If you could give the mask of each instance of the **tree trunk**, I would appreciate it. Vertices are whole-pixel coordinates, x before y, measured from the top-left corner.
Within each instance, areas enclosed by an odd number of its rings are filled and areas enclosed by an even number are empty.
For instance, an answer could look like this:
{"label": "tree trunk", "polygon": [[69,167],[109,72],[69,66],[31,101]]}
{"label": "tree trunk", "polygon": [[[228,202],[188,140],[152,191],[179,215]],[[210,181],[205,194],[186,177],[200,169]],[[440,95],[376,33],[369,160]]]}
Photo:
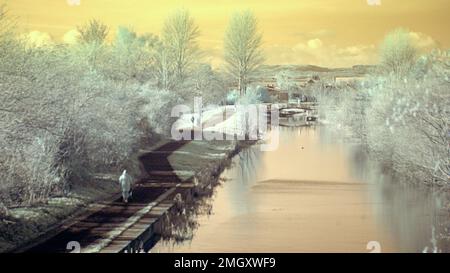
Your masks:
{"label": "tree trunk", "polygon": [[239,75],[238,84],[239,95],[242,96],[242,77],[240,76]]}

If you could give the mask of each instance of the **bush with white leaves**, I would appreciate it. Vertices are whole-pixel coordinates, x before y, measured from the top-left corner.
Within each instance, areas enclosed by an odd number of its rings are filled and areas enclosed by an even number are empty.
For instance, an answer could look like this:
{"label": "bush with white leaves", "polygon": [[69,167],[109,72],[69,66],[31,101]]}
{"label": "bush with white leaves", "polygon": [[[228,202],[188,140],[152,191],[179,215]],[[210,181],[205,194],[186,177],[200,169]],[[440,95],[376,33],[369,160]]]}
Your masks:
{"label": "bush with white leaves", "polygon": [[142,124],[146,125],[151,132],[162,133],[168,132],[170,109],[177,101],[176,94],[165,91],[154,90],[150,91],[135,81],[118,80],[104,74],[107,47],[98,45],[58,46],[35,48],[28,48],[21,40],[9,37],[0,41],[0,47],[5,48],[1,53],[2,61],[0,65],[0,90],[2,97],[0,104],[0,171],[5,175],[0,184],[0,197],[7,206],[29,204],[46,200],[51,195],[66,195],[82,181],[89,181],[92,174],[97,172],[118,171],[127,164],[131,155],[136,151],[148,132],[144,130]]}
{"label": "bush with white leaves", "polygon": [[428,184],[450,186],[450,80],[450,57],[449,52],[436,51],[424,57],[414,68],[416,72],[402,77],[395,75],[376,76],[370,77],[357,91],[341,90],[333,92],[331,96],[319,96],[321,112],[331,124],[342,129],[347,129],[362,140],[372,154],[381,161],[406,177]]}

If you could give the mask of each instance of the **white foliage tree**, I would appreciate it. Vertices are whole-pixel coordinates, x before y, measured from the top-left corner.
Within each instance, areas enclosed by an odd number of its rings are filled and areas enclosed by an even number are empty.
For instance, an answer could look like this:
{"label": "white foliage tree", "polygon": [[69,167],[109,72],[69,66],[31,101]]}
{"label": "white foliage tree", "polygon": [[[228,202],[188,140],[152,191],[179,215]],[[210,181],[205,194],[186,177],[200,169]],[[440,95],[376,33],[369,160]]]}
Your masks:
{"label": "white foliage tree", "polygon": [[131,29],[120,25],[117,30],[115,39],[112,47],[106,49],[107,53],[104,62],[103,70],[104,74],[115,80],[134,80],[142,83],[148,81],[152,75],[152,53],[158,40],[158,39],[155,35],[149,34],[139,35]]}
{"label": "white foliage tree", "polygon": [[237,80],[238,88],[241,94],[245,93],[249,81],[249,77],[260,67],[264,60],[262,49],[262,34],[259,32],[257,20],[254,14],[250,11],[244,11],[233,14],[231,18],[225,34],[224,45],[224,56],[227,66],[228,72]]}
{"label": "white foliage tree", "polygon": [[[158,69],[162,87],[166,89],[182,82],[198,60],[200,56],[200,51],[198,45],[197,39],[199,35],[199,30],[193,18],[187,10],[181,9],[171,14],[165,21],[163,27],[161,35],[161,44],[157,51],[156,57]],[[171,84],[174,79],[177,83]]]}
{"label": "white foliage tree", "polygon": [[101,22],[95,19],[92,19],[87,23],[83,25],[77,27],[78,33],[79,31],[79,36],[78,38],[81,43],[85,43],[90,44],[94,43],[99,45],[104,43],[106,40],[109,30],[107,26]]}
{"label": "white foliage tree", "polygon": [[399,28],[387,34],[384,39],[380,47],[380,63],[384,71],[388,73],[392,73],[398,76],[402,76],[410,72],[413,67],[417,57],[418,51],[410,35],[409,31],[401,28]]}

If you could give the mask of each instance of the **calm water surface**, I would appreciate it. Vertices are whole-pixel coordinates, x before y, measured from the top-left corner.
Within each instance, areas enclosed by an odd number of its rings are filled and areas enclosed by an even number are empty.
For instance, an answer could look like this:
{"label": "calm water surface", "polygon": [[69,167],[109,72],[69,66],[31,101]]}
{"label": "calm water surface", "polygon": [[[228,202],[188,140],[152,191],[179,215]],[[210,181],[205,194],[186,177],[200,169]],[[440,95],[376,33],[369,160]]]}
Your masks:
{"label": "calm water surface", "polygon": [[358,146],[338,140],[324,128],[282,128],[280,134],[280,145],[276,151],[262,152],[257,145],[243,151],[233,159],[233,166],[221,175],[227,181],[217,188],[212,201],[212,215],[198,215],[199,228],[195,230],[193,239],[176,244],[170,241],[159,241],[151,252],[371,252],[367,245],[371,241],[376,241],[382,252],[421,252],[426,247],[432,248],[432,231],[435,227],[435,239],[447,231],[443,228],[445,217],[439,214],[440,199],[425,190],[410,186],[402,186],[389,175],[381,172],[379,167],[368,159]]}

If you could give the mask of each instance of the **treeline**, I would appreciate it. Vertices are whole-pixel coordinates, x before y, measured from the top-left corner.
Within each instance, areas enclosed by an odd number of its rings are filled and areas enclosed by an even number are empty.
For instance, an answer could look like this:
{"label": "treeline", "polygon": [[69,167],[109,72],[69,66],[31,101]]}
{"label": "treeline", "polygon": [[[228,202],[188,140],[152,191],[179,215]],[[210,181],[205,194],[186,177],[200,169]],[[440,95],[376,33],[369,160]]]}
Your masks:
{"label": "treeline", "polygon": [[140,35],[126,27],[119,27],[112,41],[108,41],[110,28],[96,19],[78,27],[79,38],[75,44],[56,44],[44,46],[31,46],[16,30],[17,25],[6,13],[3,5],[0,10],[0,172],[2,176],[0,183],[0,206],[4,212],[6,207],[44,202],[52,195],[66,195],[81,181],[88,181],[96,172],[114,172],[128,167],[130,157],[139,147],[169,133],[172,122],[170,111],[175,104],[189,104],[194,96],[201,96],[204,103],[222,103],[229,86],[239,86],[240,92],[246,92],[248,76],[262,63],[261,38],[254,15],[250,12],[240,12],[232,16],[225,43],[226,66],[219,70],[213,70],[209,64],[202,62],[202,52],[198,44],[199,29],[187,10],[179,10],[171,14],[166,20],[160,35],[146,34]]}
{"label": "treeline", "polygon": [[359,138],[374,158],[378,159],[384,166],[393,170],[410,182],[421,183],[441,187],[448,189],[450,182],[450,51],[435,50],[430,53],[421,55],[412,40],[408,31],[403,29],[397,29],[387,35],[380,47],[380,61],[379,68],[370,75],[365,81],[335,90],[317,89],[316,94],[319,98],[321,112],[334,128],[340,129],[341,133],[351,132],[353,137]]}

